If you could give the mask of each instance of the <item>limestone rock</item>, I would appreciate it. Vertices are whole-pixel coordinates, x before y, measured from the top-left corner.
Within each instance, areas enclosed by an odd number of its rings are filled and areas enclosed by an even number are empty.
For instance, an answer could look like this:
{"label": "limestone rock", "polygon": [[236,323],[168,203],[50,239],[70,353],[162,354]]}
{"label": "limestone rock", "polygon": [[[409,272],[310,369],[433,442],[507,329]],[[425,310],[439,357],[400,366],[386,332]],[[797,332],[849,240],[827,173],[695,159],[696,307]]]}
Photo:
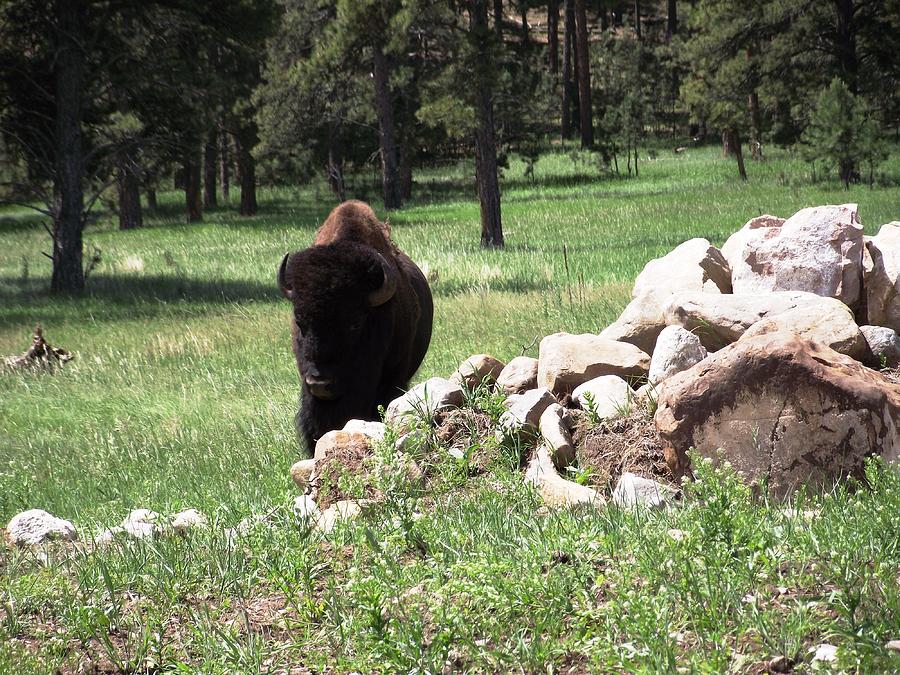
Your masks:
{"label": "limestone rock", "polygon": [[117,533],[123,533],[134,539],[147,539],[159,537],[162,532],[162,517],[157,513],[148,509],[137,509],[130,512],[119,528],[113,528],[110,532]]}
{"label": "limestone rock", "polygon": [[325,434],[317,441],[313,461],[316,462],[324,459],[330,456],[338,455],[346,450],[364,448],[371,449],[371,440],[369,436],[363,433],[356,431],[351,432],[343,431],[330,431]]}
{"label": "limestone rock", "polygon": [[579,385],[601,375],[616,375],[624,378],[645,376],[650,367],[650,356],[633,345],[590,334],[573,335],[566,333],[556,333],[542,339],[539,348],[539,361],[538,384],[558,394],[570,393]]}
{"label": "limestone rock", "polygon": [[866,342],[867,347],[863,361],[867,365],[874,368],[888,367],[893,368],[900,364],[900,336],[891,328],[880,326],[859,326],[860,330]]}
{"label": "limestone rock", "polygon": [[[754,294],[783,290],[799,290],[837,299],[854,309],[859,301],[862,279],[863,229],[860,223],[856,203],[843,205],[804,208],[780,225],[775,218],[756,225],[761,219],[750,220],[743,230],[732,236],[723,249],[731,265],[733,292],[737,294]],[[750,236],[752,230],[762,231],[762,236]]]}
{"label": "limestone rock", "polygon": [[535,433],[538,429],[541,416],[549,405],[558,402],[549,390],[544,387],[528,391],[523,394],[508,396],[503,405],[508,409],[500,417],[500,428],[502,432],[507,434],[524,432],[525,433]]}
{"label": "limestone rock", "polygon": [[181,535],[185,535],[191,532],[205,527],[208,523],[207,517],[196,509],[191,508],[182,511],[176,514],[172,517],[171,526],[175,533]]}
{"label": "limestone rock", "polygon": [[806,304],[814,304],[822,300],[821,296],[799,291],[784,291],[752,295],[719,295],[704,293],[680,293],[670,297],[663,310],[665,320],[668,325],[678,325],[698,336],[704,347],[709,351],[715,351],[737,340],[753,325],[763,319],[773,317]]}
{"label": "limestone rock", "polygon": [[[654,288],[642,292],[631,300],[617,320],[602,330],[599,336],[606,338],[634,345],[648,354],[652,354],[659,334],[667,324],[664,314],[664,307],[671,297],[673,292],[671,288]],[[720,295],[709,293],[714,298]]]}
{"label": "limestone rock", "polygon": [[813,654],[811,661],[813,663],[821,662],[824,663],[831,663],[837,660],[837,646],[826,643],[813,647],[808,651]]}
{"label": "limestone rock", "polygon": [[648,379],[652,383],[657,384],[670,376],[687,369],[706,358],[708,352],[702,345],[698,337],[680,326],[668,326],[661,333],[657,341],[656,348],[652,357]]}
{"label": "limestone rock", "polygon": [[292,479],[300,490],[306,490],[309,485],[315,468],[316,459],[304,459],[294,463],[291,467],[290,472]]}
{"label": "limestone rock", "polygon": [[557,473],[547,447],[539,446],[528,466],[525,476],[525,481],[535,486],[544,504],[549,507],[562,508],[585,504],[597,506],[603,506],[603,499],[596,490],[564,479]]}
{"label": "limestone rock", "polygon": [[538,359],[524,356],[514,357],[502,370],[497,377],[497,386],[499,390],[507,395],[520,393],[537,387]]}
{"label": "limestone rock", "polygon": [[379,442],[384,438],[386,431],[386,425],[380,422],[374,421],[368,421],[356,419],[350,419],[343,428],[343,431],[350,432],[357,432],[366,435],[370,440],[372,444]]}
{"label": "limestone rock", "polygon": [[677,491],[668,486],[653,480],[645,478],[629,472],[625,472],[621,475],[613,492],[613,500],[618,506],[629,508],[637,507],[660,508],[671,502],[675,498]]}
{"label": "limestone rock", "polygon": [[301,495],[295,498],[292,508],[292,512],[297,523],[301,525],[310,525],[315,523],[320,517],[320,510],[317,504],[310,495]]}
{"label": "limestone rock", "polygon": [[689,472],[688,450],[693,447],[702,456],[717,459],[721,447],[725,458],[752,483],[766,478],[774,494],[783,495],[804,484],[816,488],[826,486],[847,475],[861,475],[866,456],[880,455],[888,462],[900,456],[900,434],[896,423],[900,416],[900,385],[891,384],[884,376],[823,345],[783,332],[746,337],[714,354],[692,368],[668,379],[661,385],[655,423],[660,434],[667,461],[676,477]]}
{"label": "limestone rock", "polygon": [[506,365],[492,356],[485,354],[474,355],[463,361],[454,373],[450,376],[449,381],[471,390],[485,382],[492,385],[496,382],[498,377]]}
{"label": "limestone rock", "polygon": [[775,332],[789,332],[801,338],[821,343],[839,352],[860,360],[864,357],[866,346],[865,340],[854,320],[853,314],[848,307],[838,300],[823,297],[817,303],[805,304],[772,317],[757,322],[744,333],[742,339]]}
{"label": "limestone rock", "polygon": [[434,377],[412,388],[402,396],[394,400],[388,405],[385,416],[387,422],[397,425],[402,429],[409,428],[411,418],[422,417],[433,419],[436,413],[442,411],[461,406],[464,402],[464,393],[459,385],[442,378]]}
{"label": "limestone rock", "polygon": [[867,264],[864,272],[867,319],[868,324],[889,327],[900,333],[900,221],[894,221],[882,226],[877,235],[866,242]]}
{"label": "limestone rock", "polygon": [[612,375],[605,375],[590,380],[576,387],[571,396],[583,410],[591,410],[601,420],[620,416],[621,412],[626,409],[633,398],[634,393],[628,383],[620,377]]}
{"label": "limestone rock", "polygon": [[9,542],[15,546],[35,546],[51,540],[74,541],[79,537],[77,531],[71,522],[57,517],[41,509],[31,509],[15,515],[9,522],[6,529],[6,535]]}
{"label": "limestone rock", "polygon": [[551,403],[543,412],[539,420],[539,431],[551,455],[555,467],[561,470],[573,462],[575,458],[575,451],[570,431],[571,421],[565,408],[557,403]]}
{"label": "limestone rock", "polygon": [[671,292],[680,291],[691,291],[715,293],[730,293],[732,288],[731,275],[728,264],[721,252],[706,239],[696,238],[684,242],[661,258],[649,261],[637,278],[631,296],[636,298],[646,291],[656,289],[667,289]]}

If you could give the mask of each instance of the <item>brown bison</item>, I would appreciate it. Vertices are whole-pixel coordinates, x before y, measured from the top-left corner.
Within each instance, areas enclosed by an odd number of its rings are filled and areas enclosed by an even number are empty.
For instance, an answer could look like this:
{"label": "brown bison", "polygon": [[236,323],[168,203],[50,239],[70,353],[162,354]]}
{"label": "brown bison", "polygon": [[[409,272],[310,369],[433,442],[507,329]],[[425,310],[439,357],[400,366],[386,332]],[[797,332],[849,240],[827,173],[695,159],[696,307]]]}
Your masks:
{"label": "brown bison", "polygon": [[351,418],[377,420],[377,409],[402,393],[421,362],[430,343],[433,315],[432,295],[422,271],[392,242],[389,226],[379,221],[368,204],[348,200],[334,209],[317,233],[312,247],[283,257],[278,273],[278,284],[283,295],[293,303],[292,344],[301,378],[300,408],[297,417],[298,432],[310,452],[323,433],[340,428]]}

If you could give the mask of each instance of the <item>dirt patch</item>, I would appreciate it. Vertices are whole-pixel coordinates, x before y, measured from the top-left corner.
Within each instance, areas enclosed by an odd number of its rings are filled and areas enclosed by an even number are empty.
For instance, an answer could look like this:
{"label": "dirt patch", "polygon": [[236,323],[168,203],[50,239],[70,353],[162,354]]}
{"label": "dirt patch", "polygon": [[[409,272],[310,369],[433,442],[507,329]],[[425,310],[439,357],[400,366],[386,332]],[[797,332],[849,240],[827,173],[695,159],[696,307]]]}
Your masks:
{"label": "dirt patch", "polygon": [[436,421],[435,438],[438,445],[446,450],[465,453],[469,456],[469,465],[472,473],[485,473],[496,457],[494,440],[495,425],[487,413],[469,408],[458,408],[439,415]]}
{"label": "dirt patch", "polygon": [[317,461],[315,475],[313,481],[317,489],[317,503],[322,510],[339,500],[367,498],[377,498],[377,491],[373,484],[372,467],[373,451],[367,442],[352,442],[345,446],[342,446],[321,460]]}
{"label": "dirt patch", "polygon": [[636,406],[627,416],[604,421],[596,425],[592,424],[587,415],[579,410],[571,411],[573,422],[573,441],[576,447],[576,459],[579,467],[590,471],[590,485],[601,489],[612,490],[622,473],[629,472],[653,479],[676,488],[680,487],[666,465],[659,436],[653,421],[640,406]]}

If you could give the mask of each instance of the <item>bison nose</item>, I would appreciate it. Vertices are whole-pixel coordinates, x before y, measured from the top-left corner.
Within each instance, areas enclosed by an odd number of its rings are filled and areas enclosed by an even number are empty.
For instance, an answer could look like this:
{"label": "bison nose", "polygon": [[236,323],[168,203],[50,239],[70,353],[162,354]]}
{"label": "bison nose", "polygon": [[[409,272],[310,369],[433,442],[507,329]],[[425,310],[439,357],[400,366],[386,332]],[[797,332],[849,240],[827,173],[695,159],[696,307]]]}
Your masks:
{"label": "bison nose", "polygon": [[334,381],[329,379],[307,375],[304,379],[310,393],[316,398],[328,400],[336,398],[338,394]]}

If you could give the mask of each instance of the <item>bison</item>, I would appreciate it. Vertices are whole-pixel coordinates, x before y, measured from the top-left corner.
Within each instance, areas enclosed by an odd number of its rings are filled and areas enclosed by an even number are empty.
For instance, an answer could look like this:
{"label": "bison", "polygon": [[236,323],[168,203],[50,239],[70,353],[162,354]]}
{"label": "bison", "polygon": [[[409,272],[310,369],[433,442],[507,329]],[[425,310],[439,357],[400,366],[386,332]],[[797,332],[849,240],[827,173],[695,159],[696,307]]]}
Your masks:
{"label": "bison", "polygon": [[318,231],[312,247],[283,257],[277,276],[281,293],[293,303],[292,345],[301,379],[300,409],[297,415],[297,431],[309,452],[324,433],[341,428],[349,419],[377,420],[378,408],[402,393],[425,356],[432,335],[433,303],[429,285],[419,267],[393,243],[388,225],[379,221],[371,207],[360,201],[346,201],[334,209]]}

